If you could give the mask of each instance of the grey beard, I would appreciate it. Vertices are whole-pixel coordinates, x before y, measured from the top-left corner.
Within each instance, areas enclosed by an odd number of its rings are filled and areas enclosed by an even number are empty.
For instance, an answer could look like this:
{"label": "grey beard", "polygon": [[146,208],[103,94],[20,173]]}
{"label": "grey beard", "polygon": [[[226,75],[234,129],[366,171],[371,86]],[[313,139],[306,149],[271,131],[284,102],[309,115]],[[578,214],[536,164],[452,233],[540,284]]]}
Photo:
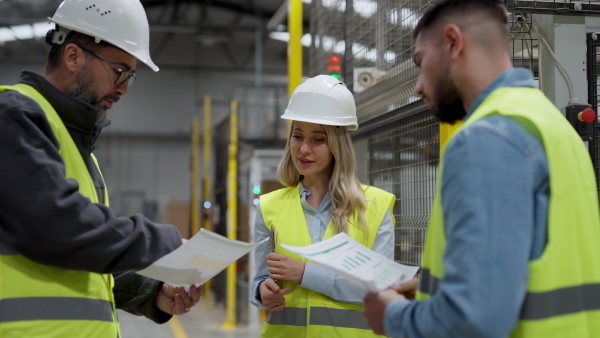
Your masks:
{"label": "grey beard", "polygon": [[107,116],[106,110],[98,108],[98,103],[95,97],[95,93],[93,93],[91,89],[91,85],[90,81],[86,80],[87,73],[84,69],[84,71],[78,75],[74,83],[70,86],[67,94],[73,97],[95,106],[97,110],[96,122],[102,122],[106,120]]}

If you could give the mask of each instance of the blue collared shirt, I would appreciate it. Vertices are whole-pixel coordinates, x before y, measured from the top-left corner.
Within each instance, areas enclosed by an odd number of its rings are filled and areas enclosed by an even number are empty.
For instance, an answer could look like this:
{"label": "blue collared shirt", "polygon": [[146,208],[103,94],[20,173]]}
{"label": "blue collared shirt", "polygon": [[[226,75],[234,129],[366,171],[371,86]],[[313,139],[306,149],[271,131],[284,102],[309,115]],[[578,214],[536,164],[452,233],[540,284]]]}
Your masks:
{"label": "blue collared shirt", "polygon": [[[443,259],[445,274],[436,293],[427,301],[398,300],[387,305],[384,317],[385,333],[392,337],[507,337],[517,324],[528,281],[528,263],[542,254],[547,241],[547,219],[549,195],[549,173],[545,152],[538,135],[533,135],[514,119],[499,115],[495,115],[475,122],[452,139],[446,148],[441,194],[447,243]],[[470,108],[466,118],[495,90],[502,87],[535,87],[531,71],[517,68],[503,72],[478,96]]]}
{"label": "blue collared shirt", "polygon": [[[332,272],[318,265],[306,263],[304,272],[300,286],[326,295],[336,300],[348,303],[363,304],[363,299],[365,295],[365,291]],[[322,241],[326,230],[331,218],[330,210],[332,206],[329,192],[328,191],[317,211],[306,201],[306,197],[310,194],[310,190],[306,189],[300,182],[300,198],[309,233],[313,244]],[[249,302],[260,308],[264,309],[259,290],[259,284],[270,276],[266,262],[266,256],[271,250],[270,243],[265,243],[255,249],[255,259],[257,271],[253,280],[252,291]],[[380,226],[372,249],[377,252],[391,259],[394,259],[394,228],[389,209]],[[270,231],[265,224],[260,209],[257,207],[254,242],[259,242],[270,236]]]}

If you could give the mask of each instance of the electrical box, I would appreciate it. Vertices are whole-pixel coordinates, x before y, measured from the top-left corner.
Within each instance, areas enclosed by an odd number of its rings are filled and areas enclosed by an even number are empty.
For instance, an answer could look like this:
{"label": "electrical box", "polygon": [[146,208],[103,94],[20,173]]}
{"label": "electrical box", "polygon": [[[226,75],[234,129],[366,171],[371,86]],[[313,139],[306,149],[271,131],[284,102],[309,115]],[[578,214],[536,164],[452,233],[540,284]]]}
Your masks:
{"label": "electrical box", "polygon": [[567,119],[577,132],[582,137],[583,141],[591,141],[593,137],[593,133],[594,121],[596,121],[596,113],[591,109],[591,105],[585,104],[573,104],[566,106],[561,109]]}

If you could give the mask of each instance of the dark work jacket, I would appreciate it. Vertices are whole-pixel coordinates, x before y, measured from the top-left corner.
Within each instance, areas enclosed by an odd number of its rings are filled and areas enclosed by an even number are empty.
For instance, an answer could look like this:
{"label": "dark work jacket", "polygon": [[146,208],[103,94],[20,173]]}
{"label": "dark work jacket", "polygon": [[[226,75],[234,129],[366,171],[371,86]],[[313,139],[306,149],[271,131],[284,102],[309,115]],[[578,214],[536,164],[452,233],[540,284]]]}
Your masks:
{"label": "dark work jacket", "polygon": [[[181,236],[174,226],[153,223],[141,215],[134,215],[128,218],[115,216],[111,209],[101,204],[95,204],[78,192],[78,184],[75,180],[65,178],[65,166],[58,151],[59,144],[40,106],[32,100],[14,91],[0,92],[0,240],[24,256],[38,263],[71,270],[81,270],[99,273],[112,273],[115,277],[114,293],[117,307],[138,315],[143,315],[159,323],[167,321],[172,317],[156,308],[154,301],[160,282],[137,275],[132,270],[142,269],[181,245]],[[44,96],[58,113],[67,128],[85,163],[95,184],[99,199],[103,201],[104,183],[90,155],[95,146],[95,142],[104,124],[96,124],[98,112],[94,106],[64,94],[40,75],[23,70],[20,82],[32,86]]]}

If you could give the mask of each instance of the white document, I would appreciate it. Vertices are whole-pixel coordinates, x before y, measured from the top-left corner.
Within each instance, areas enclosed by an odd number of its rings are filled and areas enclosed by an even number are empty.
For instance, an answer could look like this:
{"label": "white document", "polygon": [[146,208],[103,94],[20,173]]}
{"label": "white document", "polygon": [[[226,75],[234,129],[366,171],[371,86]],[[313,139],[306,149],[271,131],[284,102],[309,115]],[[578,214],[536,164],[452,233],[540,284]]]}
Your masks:
{"label": "white document", "polygon": [[304,247],[291,246],[281,243],[282,247],[299,255],[332,271],[356,285],[370,292],[374,292],[385,289],[391,285],[403,283],[413,278],[420,267],[399,264],[359,243],[344,233],[340,233],[324,241]]}
{"label": "white document", "polygon": [[172,252],[158,260],[148,267],[137,272],[138,274],[158,280],[181,286],[198,285],[203,284],[253,249],[269,239],[269,237],[259,243],[247,243],[230,239],[202,228],[198,233],[184,244]]}

